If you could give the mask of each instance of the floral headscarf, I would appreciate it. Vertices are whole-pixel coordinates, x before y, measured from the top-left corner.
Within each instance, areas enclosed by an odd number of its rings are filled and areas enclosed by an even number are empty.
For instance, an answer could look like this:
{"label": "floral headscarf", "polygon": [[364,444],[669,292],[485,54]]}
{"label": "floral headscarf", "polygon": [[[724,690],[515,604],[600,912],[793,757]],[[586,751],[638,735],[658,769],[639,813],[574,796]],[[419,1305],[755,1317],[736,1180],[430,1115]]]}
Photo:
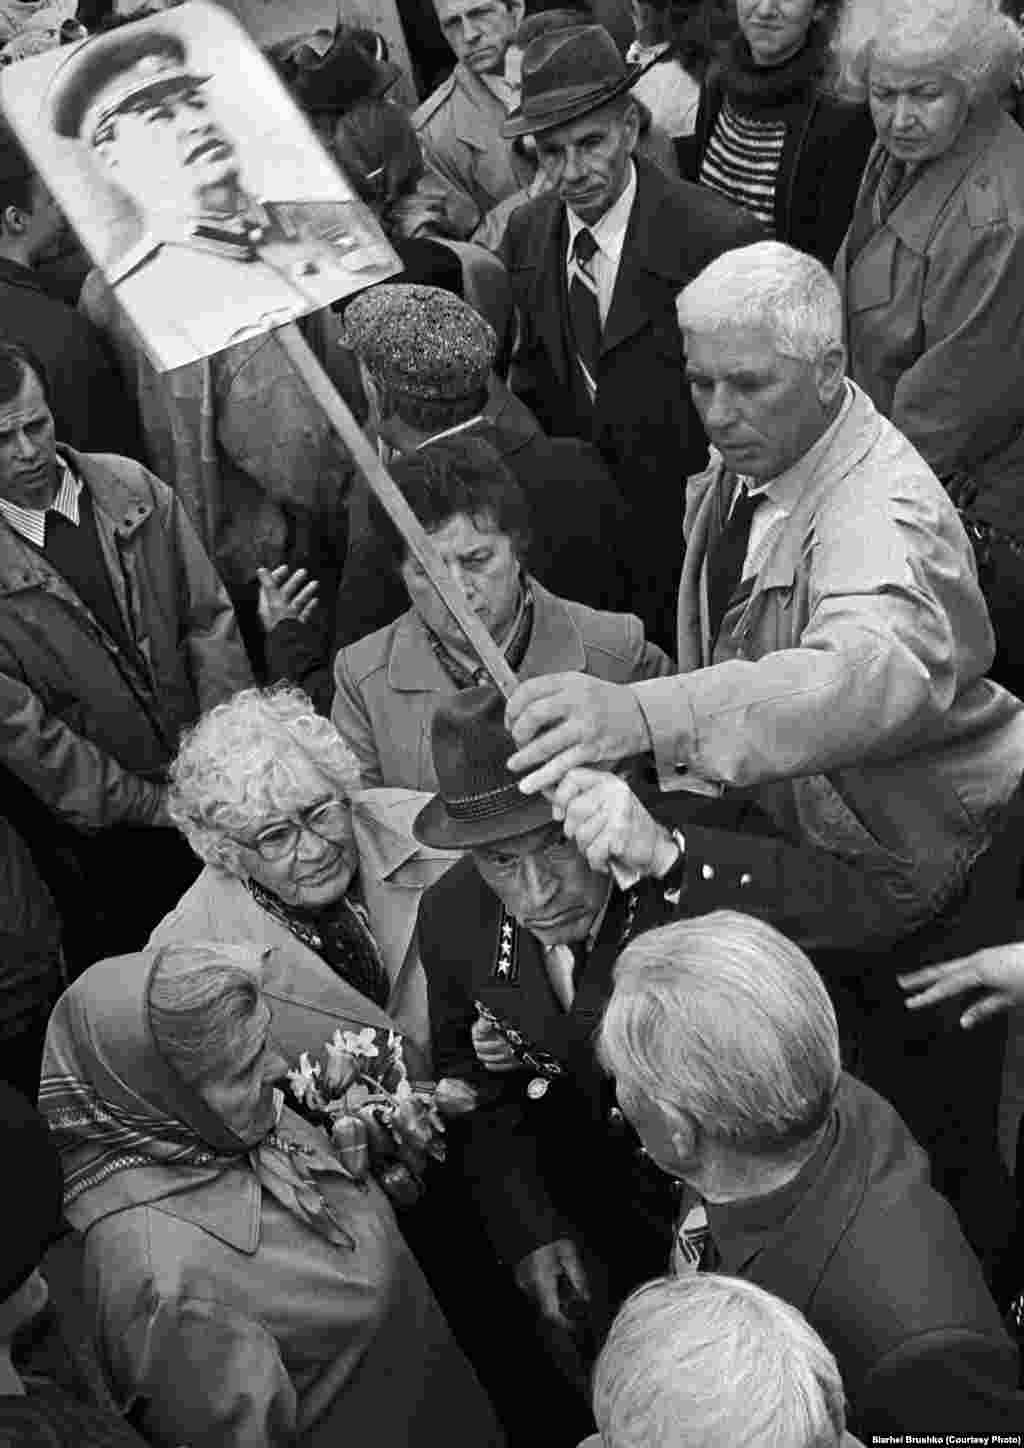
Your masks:
{"label": "floral headscarf", "polygon": [[[292,1113],[283,1111],[275,1129],[255,1147],[239,1140],[167,1061],[154,1040],[149,1017],[149,985],[164,952],[159,950],[101,961],[84,972],[61,997],[50,1019],[44,1055],[38,1108],[48,1120],[64,1166],[64,1212],[80,1231],[116,1211],[153,1202],[203,1186],[239,1165],[247,1165],[263,1189],[335,1245],[354,1246],[353,1240],[333,1215],[317,1186],[313,1172],[349,1175],[326,1147],[313,1146]],[[217,945],[216,950],[257,975],[260,961],[250,948]]]}

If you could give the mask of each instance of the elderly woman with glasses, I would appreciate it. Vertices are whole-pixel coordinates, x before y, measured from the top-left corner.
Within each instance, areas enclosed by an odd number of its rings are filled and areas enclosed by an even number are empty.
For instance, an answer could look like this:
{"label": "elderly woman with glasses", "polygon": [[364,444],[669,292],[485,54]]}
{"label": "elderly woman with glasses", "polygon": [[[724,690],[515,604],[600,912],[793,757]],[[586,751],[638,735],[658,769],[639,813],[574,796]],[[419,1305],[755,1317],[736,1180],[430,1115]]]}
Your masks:
{"label": "elderly woman with glasses", "polygon": [[1024,592],[1024,386],[1024,134],[1001,106],[1024,56],[1024,36],[995,0],[848,0],[835,39],[839,85],[849,97],[868,100],[877,138],[865,170],[849,231],[835,263],[843,295],[849,374],[924,456],[963,511],[975,542],[998,647],[993,675],[1019,694],[1024,684],[1024,661],[1018,619]]}
{"label": "elderly woman with glasses", "polygon": [[283,1069],[275,1004],[260,988],[260,953],[247,946],[195,944],[104,961],[88,969],[59,1000],[48,1029],[39,1102],[63,1159],[65,1215],[84,1236],[85,1284],[103,1363],[118,1400],[153,1448],[266,1448],[287,1443],[312,1448],[366,1442],[424,1448],[439,1444],[497,1448],[504,1438],[375,1182],[353,1180],[330,1149],[327,1137],[290,1111],[273,1084]]}
{"label": "elderly woman with glasses", "polygon": [[421,1075],[426,1061],[408,1053],[410,1042],[424,1057],[428,1046],[426,991],[413,936],[419,893],[448,867],[454,856],[414,844],[410,822],[423,797],[406,789],[377,790],[360,797],[357,761],[336,730],[298,689],[280,687],[270,690],[248,689],[210,711],[184,739],[171,771],[170,813],[206,868],[151,937],[151,946],[213,939],[275,948],[264,967],[264,988],[278,1012],[278,1040],[293,1055],[319,1049],[338,1024],[344,1029],[397,1029],[405,1035],[411,1074]]}

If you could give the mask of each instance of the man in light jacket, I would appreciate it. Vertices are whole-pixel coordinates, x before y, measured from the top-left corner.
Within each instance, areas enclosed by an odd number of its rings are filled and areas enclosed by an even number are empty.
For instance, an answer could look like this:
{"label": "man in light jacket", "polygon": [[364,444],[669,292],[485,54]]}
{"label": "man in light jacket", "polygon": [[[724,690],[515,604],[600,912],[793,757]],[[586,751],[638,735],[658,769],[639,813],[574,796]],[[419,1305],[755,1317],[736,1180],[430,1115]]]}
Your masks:
{"label": "man in light jacket", "polygon": [[986,1041],[971,1072],[958,1040],[954,1070],[934,1030],[913,1039],[897,996],[892,946],[903,961],[935,959],[963,940],[973,949],[1006,924],[1014,906],[1019,832],[1004,830],[990,849],[1024,766],[1024,710],[1018,700],[985,677],[995,646],[967,538],[949,499],[918,453],[844,374],[840,300],[835,284],[818,262],[778,243],[762,243],[720,256],[681,295],[679,309],[692,396],[718,456],[706,473],[689,483],[686,551],[680,593],[677,677],[619,687],[566,675],[523,684],[510,701],[509,718],[528,792],[557,785],[574,764],[614,760],[653,749],[663,786],[726,798],[702,807],[719,820],[820,849],[858,869],[867,886],[860,911],[835,911],[831,958],[816,957],[832,986],[849,990],[863,1034],[860,1072],[894,1101],[933,1154],[976,1245],[998,1240],[992,1194],[976,1196],[977,1222],[966,1202],[989,1173],[967,1158],[979,1150],[995,1166],[991,1141],[1002,1040]]}

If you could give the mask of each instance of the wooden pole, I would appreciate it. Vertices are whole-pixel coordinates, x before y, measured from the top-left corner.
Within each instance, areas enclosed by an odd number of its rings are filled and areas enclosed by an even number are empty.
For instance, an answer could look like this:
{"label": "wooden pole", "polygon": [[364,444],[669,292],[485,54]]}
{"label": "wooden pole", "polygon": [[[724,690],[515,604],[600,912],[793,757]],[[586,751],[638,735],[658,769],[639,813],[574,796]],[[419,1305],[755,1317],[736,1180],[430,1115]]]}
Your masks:
{"label": "wooden pole", "polygon": [[503,654],[479,620],[469,609],[428,536],[295,324],[289,323],[275,332],[295,366],[366,479],[368,485],[386,510],[433,587],[474,650],[492,681],[507,699],[519,683]]}

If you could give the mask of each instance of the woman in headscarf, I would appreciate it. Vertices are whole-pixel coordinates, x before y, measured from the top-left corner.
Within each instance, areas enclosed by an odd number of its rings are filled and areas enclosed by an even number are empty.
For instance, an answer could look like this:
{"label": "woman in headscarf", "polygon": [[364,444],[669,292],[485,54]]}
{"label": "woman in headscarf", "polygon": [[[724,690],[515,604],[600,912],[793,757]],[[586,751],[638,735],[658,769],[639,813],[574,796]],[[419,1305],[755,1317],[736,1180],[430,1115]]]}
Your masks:
{"label": "woman in headscarf", "polygon": [[963,512],[975,546],[998,647],[992,675],[1019,694],[1024,686],[1024,655],[1018,618],[1024,594],[1024,135],[1000,105],[1021,65],[1024,37],[995,0],[850,0],[835,39],[840,83],[848,94],[868,98],[877,134],[846,241],[836,260],[836,277],[843,292],[849,374],[924,456]]}
{"label": "woman in headscarf", "polygon": [[356,798],[360,780],[356,759],[331,722],[316,713],[308,697],[295,688],[247,689],[207,713],[184,738],[171,770],[170,814],[206,868],[151,936],[150,946],[217,940],[276,948],[265,969],[264,986],[275,1002],[277,1038],[294,1060],[302,1050],[316,1051],[335,1029],[396,1029],[408,1038],[408,1064],[413,1077],[424,1076],[428,1037],[426,990],[413,935],[420,892],[450,866],[453,855],[419,846],[411,838],[411,819],[423,800],[412,790],[391,789]]}
{"label": "woman in headscarf", "polygon": [[271,1037],[272,1012],[260,988],[258,951],[219,945],[173,948],[101,962],[84,973],[61,998],[50,1021],[39,1100],[64,1161],[64,1213],[85,1236],[85,1278],[103,1362],[121,1404],[155,1448],[262,1448],[285,1443],[315,1448],[367,1441],[413,1448],[458,1444],[478,1448],[503,1442],[489,1404],[456,1345],[376,1183],[351,1179],[319,1131],[290,1111],[272,1084],[286,1067]]}

